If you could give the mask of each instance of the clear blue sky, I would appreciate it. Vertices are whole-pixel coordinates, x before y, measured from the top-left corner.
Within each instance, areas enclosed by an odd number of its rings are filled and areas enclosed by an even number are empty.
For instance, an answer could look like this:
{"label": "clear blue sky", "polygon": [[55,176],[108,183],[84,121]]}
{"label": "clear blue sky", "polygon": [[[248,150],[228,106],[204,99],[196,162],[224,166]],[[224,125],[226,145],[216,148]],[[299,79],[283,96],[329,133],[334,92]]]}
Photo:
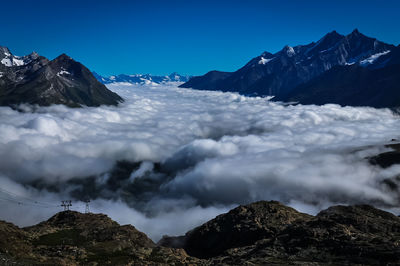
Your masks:
{"label": "clear blue sky", "polygon": [[348,35],[355,27],[365,34],[396,45],[400,44],[400,1],[394,0],[385,1],[365,0],[343,0],[327,1],[323,0],[237,1],[200,0],[164,1],[82,0],[78,1],[46,0],[1,0],[1,26],[0,45],[9,47],[14,54],[23,55],[35,51],[51,59],[62,53],[66,53],[92,70],[104,75],[141,73],[166,74],[174,71],[184,74],[198,75],[214,69],[229,71],[235,70],[264,51],[275,52],[287,44],[291,45],[304,44],[317,40],[329,31],[336,30],[340,33]]}

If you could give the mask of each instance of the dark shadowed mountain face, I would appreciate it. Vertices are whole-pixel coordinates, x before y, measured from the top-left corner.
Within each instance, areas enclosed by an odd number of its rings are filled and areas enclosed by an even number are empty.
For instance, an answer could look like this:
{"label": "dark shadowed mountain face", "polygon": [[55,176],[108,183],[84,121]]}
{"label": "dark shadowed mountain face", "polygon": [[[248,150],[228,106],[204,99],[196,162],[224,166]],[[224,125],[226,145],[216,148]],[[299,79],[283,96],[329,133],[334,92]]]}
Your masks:
{"label": "dark shadowed mountain face", "polygon": [[218,90],[221,80],[224,80],[233,74],[231,72],[211,71],[202,76],[192,77],[189,81],[181,85],[180,87],[199,89],[210,90]]}
{"label": "dark shadowed mountain face", "polygon": [[392,108],[400,106],[400,65],[392,65],[379,69],[370,69],[354,65],[351,66],[339,66],[335,67],[316,78],[296,88],[287,95],[283,97],[277,97],[276,100],[281,100],[301,103],[302,104],[315,104],[320,105],[330,103],[339,104],[343,106],[369,106],[379,108],[387,107]]}
{"label": "dark shadowed mountain face", "polygon": [[[358,30],[354,30],[352,33],[346,36],[338,34],[336,31],[329,33],[316,43],[311,43],[307,45],[299,45],[294,47],[286,46],[280,51],[274,54],[266,52],[259,56],[253,59],[240,69],[232,73],[217,72],[210,72],[203,76],[193,78],[181,86],[204,90],[217,90],[238,92],[245,95],[256,95],[265,96],[270,95],[283,99],[297,87],[315,78],[337,66],[344,66],[352,65],[370,69],[380,69],[396,63],[399,57],[397,52],[398,48],[392,45],[384,43],[361,34]],[[212,73],[213,79],[209,78]]]}
{"label": "dark shadowed mountain face", "polygon": [[64,54],[51,61],[35,53],[22,57],[15,56],[5,47],[0,47],[0,105],[7,106],[14,106],[22,103],[35,104],[46,106],[53,104],[63,104],[73,107],[78,107],[82,105],[90,106],[109,105],[116,105],[120,102],[123,101],[121,97],[107,89],[104,85],[97,81],[90,71],[83,65]]}
{"label": "dark shadowed mountain face", "polygon": [[192,76],[181,75],[175,72],[174,72],[169,75],[163,76],[159,76],[148,74],[138,74],[130,75],[122,74],[114,76],[104,77],[93,71],[93,74],[97,80],[104,84],[107,84],[120,82],[136,84],[161,84],[169,82],[187,82]]}

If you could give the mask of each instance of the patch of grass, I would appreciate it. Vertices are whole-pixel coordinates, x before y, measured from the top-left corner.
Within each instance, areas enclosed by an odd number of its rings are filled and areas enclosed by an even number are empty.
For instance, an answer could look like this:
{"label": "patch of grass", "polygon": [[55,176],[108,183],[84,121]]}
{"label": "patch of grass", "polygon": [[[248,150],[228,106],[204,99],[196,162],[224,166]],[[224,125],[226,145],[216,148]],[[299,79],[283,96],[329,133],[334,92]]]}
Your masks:
{"label": "patch of grass", "polygon": [[101,264],[120,265],[124,265],[132,261],[134,261],[138,259],[139,258],[129,252],[129,250],[119,250],[109,253],[107,253],[99,252],[88,255],[88,257],[84,259],[84,262],[88,263],[89,262],[97,262]]}
{"label": "patch of grass", "polygon": [[85,241],[85,240],[80,234],[81,231],[76,229],[67,229],[65,230],[61,230],[54,233],[52,233],[40,236],[39,238],[34,241],[34,244],[37,245],[56,246],[59,245],[69,245],[78,246],[82,245]]}
{"label": "patch of grass", "polygon": [[153,249],[152,253],[148,256],[148,260],[152,261],[153,262],[159,263],[163,263],[165,262],[165,258],[164,258],[163,254],[162,254],[155,249]]}

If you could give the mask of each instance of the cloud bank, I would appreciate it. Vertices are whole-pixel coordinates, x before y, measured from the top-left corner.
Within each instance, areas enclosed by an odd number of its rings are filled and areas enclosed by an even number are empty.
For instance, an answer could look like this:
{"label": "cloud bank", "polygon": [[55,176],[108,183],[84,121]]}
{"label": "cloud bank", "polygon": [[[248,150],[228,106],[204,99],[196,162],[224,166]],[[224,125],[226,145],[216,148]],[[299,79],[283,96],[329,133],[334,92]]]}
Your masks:
{"label": "cloud bank", "polygon": [[[279,200],[302,211],[314,213],[332,204],[366,203],[397,212],[398,192],[385,186],[383,181],[400,173],[400,166],[394,166],[384,170],[370,165],[365,158],[386,150],[383,145],[399,137],[400,128],[399,117],[386,109],[341,107],[337,105],[310,106],[289,106],[262,98],[252,98],[230,93],[199,91],[178,88],[173,85],[148,86],[121,84],[110,84],[109,88],[124,97],[126,102],[118,107],[108,107],[72,109],[62,106],[41,107],[32,112],[21,113],[6,107],[0,107],[0,181],[1,187],[16,194],[19,201],[21,196],[48,203],[54,203],[70,197],[76,201],[75,207],[83,212],[83,197],[91,197],[93,210],[106,213],[121,223],[131,223],[157,241],[164,234],[181,234],[207,220],[239,204],[260,200]],[[26,201],[15,209],[15,202],[4,200],[12,196],[0,191],[1,218],[23,225],[32,224],[50,216],[59,208],[45,204],[39,208],[31,208]],[[21,218],[21,209],[28,214]]]}

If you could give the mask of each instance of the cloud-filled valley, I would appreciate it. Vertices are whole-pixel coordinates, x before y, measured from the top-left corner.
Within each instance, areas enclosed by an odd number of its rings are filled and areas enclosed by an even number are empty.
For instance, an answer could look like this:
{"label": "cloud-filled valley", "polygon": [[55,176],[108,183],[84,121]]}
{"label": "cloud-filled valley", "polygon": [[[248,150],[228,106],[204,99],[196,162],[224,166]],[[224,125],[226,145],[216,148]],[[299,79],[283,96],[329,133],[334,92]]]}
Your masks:
{"label": "cloud-filled valley", "polygon": [[[155,240],[166,234],[180,234],[239,204],[260,200],[279,200],[304,212],[314,213],[333,204],[367,203],[398,213],[398,190],[387,187],[383,181],[400,173],[400,165],[384,169],[369,164],[367,158],[389,149],[383,146],[399,136],[400,129],[399,116],[386,109],[343,107],[336,105],[288,105],[269,101],[267,98],[247,97],[232,93],[201,91],[178,88],[174,85],[147,86],[122,84],[108,84],[109,88],[123,97],[126,101],[117,107],[113,106],[70,108],[61,105],[34,108],[25,105],[26,112],[19,112],[7,107],[0,107],[0,187],[16,195],[43,202],[42,206],[28,201],[16,206],[15,202],[3,200],[10,196],[0,191],[1,218],[21,225],[29,225],[48,217],[61,208],[54,207],[60,200],[71,198],[74,202],[73,208],[82,208],[85,197],[90,198],[93,212],[104,212],[120,223],[131,223]],[[27,213],[21,218],[21,212]]]}

